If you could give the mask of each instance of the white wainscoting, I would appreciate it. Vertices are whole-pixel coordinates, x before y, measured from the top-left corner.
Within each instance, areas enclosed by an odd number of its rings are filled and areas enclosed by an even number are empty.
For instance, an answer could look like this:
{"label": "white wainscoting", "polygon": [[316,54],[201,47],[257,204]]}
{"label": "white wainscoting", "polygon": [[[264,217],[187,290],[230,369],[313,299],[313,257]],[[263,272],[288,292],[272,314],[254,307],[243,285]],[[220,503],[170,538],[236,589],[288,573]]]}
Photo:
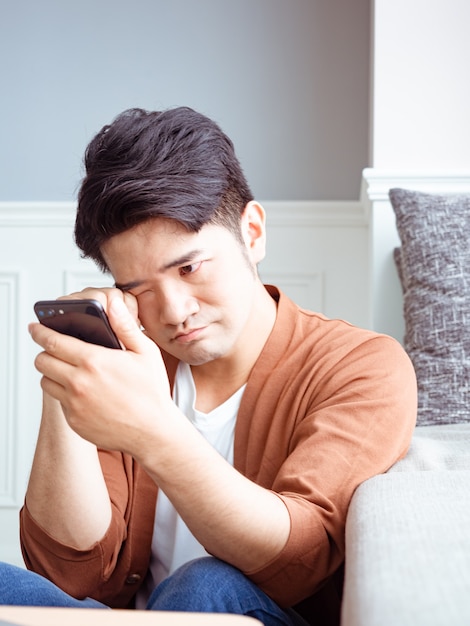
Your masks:
{"label": "white wainscoting", "polygon": [[368,280],[368,226],[363,204],[359,202],[263,202],[267,215],[267,257],[260,265],[259,271],[264,282],[276,284],[298,303],[306,308],[319,311],[330,317],[341,317],[361,326],[369,325],[368,308],[369,287]]}
{"label": "white wainscoting", "polygon": [[453,194],[470,194],[470,171],[417,171],[385,170],[374,168],[364,169],[361,196],[361,202],[369,218],[370,254],[370,327],[379,332],[384,332],[403,342],[405,329],[403,313],[403,304],[402,291],[393,256],[393,249],[400,245],[394,213],[389,200],[389,189],[394,188],[402,188],[427,193],[444,195]]}
{"label": "white wainscoting", "polygon": [[0,379],[2,387],[2,394],[0,398],[0,414],[4,417],[0,422],[0,506],[7,507],[16,505],[16,488],[14,467],[16,434],[15,429],[15,414],[17,408],[15,404],[15,355],[17,351],[17,344],[18,330],[16,321],[17,305],[17,298],[19,290],[20,272],[0,272],[0,299],[2,311],[2,322],[0,326]]}
{"label": "white wainscoting", "polygon": [[[81,259],[73,241],[74,203],[0,203],[0,529],[0,560],[22,564],[18,538],[18,512],[23,500],[36,439],[41,407],[39,376],[32,365],[37,349],[27,333],[27,324],[34,318],[32,308],[36,300],[53,298],[92,284],[99,286],[112,284],[111,278],[100,274],[91,262]],[[361,326],[369,326],[368,224],[363,204],[356,202],[266,202],[264,206],[268,215],[268,256],[259,266],[263,281],[276,284],[304,307],[320,311],[331,317],[341,317]]]}

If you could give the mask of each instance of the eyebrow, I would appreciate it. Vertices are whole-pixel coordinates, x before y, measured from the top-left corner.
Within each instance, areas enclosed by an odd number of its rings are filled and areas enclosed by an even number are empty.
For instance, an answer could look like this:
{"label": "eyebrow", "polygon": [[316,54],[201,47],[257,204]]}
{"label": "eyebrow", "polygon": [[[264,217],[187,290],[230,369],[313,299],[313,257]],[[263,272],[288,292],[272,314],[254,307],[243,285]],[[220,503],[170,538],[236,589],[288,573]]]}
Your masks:
{"label": "eyebrow", "polygon": [[[196,249],[172,261],[158,269],[158,273],[160,273],[176,267],[180,267],[191,263],[199,256],[203,253],[203,249]],[[131,281],[127,283],[119,283],[115,282],[114,286],[124,292],[129,291],[146,283],[148,279],[143,279],[141,280],[137,280]]]}

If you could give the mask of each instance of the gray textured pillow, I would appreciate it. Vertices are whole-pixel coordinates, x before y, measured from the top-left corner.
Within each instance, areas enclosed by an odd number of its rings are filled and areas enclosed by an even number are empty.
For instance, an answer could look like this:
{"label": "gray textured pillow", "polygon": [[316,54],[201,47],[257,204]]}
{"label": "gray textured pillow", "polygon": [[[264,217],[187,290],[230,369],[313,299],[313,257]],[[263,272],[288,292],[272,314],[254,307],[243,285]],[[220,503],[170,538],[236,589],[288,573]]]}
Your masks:
{"label": "gray textured pillow", "polygon": [[404,294],[405,348],[413,361],[418,381],[418,424],[423,425],[466,422],[470,422],[470,195],[441,196],[400,189],[391,189],[389,195],[396,217],[397,227],[401,242],[401,248],[395,251],[395,260]]}

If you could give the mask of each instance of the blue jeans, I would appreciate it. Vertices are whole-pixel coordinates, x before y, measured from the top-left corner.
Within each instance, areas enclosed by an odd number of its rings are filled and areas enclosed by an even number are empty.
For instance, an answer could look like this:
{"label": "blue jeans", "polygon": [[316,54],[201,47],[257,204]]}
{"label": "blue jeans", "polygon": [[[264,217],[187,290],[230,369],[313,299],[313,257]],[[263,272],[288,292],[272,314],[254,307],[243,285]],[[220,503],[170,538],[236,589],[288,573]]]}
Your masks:
{"label": "blue jeans", "polygon": [[49,606],[79,608],[108,608],[102,604],[90,598],[78,600],[67,594],[47,579],[30,571],[4,563],[0,561],[0,605],[43,606]]}
{"label": "blue jeans", "polygon": [[[222,561],[211,557],[207,557],[187,563],[158,585],[150,597],[147,606],[147,610],[200,612],[241,614],[256,618],[266,626],[305,626],[306,622],[290,609],[285,610],[281,608],[237,569]],[[0,562],[0,604],[68,607],[85,608],[109,608],[90,598],[78,600],[70,596],[46,579],[32,572]]]}

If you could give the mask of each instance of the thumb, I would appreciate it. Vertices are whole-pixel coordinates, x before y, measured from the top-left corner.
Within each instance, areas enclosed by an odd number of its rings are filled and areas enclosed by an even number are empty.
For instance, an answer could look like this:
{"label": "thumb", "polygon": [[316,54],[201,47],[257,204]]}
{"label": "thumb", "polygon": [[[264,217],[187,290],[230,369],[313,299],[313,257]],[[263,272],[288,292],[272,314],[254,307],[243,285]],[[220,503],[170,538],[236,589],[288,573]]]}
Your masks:
{"label": "thumb", "polygon": [[135,352],[141,352],[144,348],[146,339],[133,317],[121,298],[115,297],[110,302],[108,308],[108,314],[111,325],[117,336],[126,349]]}

